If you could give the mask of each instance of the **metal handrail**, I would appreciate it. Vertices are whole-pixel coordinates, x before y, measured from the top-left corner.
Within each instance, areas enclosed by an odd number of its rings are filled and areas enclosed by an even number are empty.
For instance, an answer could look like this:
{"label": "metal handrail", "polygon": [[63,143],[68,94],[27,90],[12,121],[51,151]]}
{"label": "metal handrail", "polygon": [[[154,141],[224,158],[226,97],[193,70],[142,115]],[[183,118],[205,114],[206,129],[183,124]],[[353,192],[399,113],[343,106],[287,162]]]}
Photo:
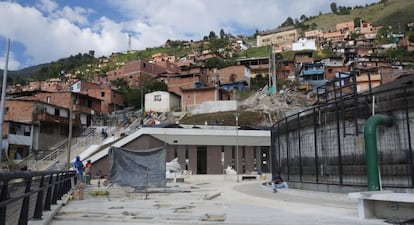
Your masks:
{"label": "metal handrail", "polygon": [[4,172],[0,173],[0,182],[1,186],[0,199],[0,225],[10,224],[18,221],[18,224],[28,224],[28,220],[35,219],[41,219],[44,210],[50,210],[52,205],[56,205],[58,200],[65,194],[69,192],[76,176],[74,171],[26,171],[24,172]]}
{"label": "metal handrail", "polygon": [[[51,152],[41,159],[35,162],[31,167],[32,170],[38,170],[40,165],[44,164],[46,160],[47,161],[56,161],[56,159],[62,160],[67,154],[66,143],[63,145],[60,145],[65,147],[63,148],[58,148]],[[77,141],[71,148],[71,151],[81,145],[81,143],[88,143],[89,140],[91,136],[95,136],[95,134],[93,133],[91,133],[86,136],[87,137],[80,138],[76,138],[76,142]],[[98,143],[96,139],[94,143]]]}

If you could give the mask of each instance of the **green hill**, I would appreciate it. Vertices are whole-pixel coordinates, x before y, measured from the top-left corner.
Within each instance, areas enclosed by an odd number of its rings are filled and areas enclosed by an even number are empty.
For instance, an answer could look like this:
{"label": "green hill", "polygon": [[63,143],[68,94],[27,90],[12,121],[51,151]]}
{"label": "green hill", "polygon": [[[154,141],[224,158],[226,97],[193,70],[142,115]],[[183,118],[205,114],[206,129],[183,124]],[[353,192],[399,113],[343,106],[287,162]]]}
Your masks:
{"label": "green hill", "polygon": [[392,26],[394,31],[399,31],[404,32],[406,24],[410,22],[414,22],[414,0],[389,0],[387,1],[382,1],[382,3],[376,3],[372,4],[367,7],[363,6],[363,7],[354,8],[349,15],[339,15],[332,13],[323,14],[307,21],[304,23],[309,25],[313,23],[317,23],[317,29],[320,29],[324,31],[335,30],[335,24],[343,22],[352,21],[358,17],[365,21],[373,23],[376,26]]}

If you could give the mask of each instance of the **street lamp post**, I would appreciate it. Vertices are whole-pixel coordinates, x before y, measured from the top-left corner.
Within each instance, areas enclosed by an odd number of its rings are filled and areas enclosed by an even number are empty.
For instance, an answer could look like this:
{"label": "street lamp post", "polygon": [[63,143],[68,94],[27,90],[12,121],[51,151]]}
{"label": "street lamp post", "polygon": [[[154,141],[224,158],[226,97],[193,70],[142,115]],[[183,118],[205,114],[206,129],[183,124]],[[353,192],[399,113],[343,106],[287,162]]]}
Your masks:
{"label": "street lamp post", "polygon": [[238,131],[239,114],[240,113],[235,113],[236,127],[236,172],[237,182],[239,182],[239,170],[238,172],[239,168],[239,148]]}

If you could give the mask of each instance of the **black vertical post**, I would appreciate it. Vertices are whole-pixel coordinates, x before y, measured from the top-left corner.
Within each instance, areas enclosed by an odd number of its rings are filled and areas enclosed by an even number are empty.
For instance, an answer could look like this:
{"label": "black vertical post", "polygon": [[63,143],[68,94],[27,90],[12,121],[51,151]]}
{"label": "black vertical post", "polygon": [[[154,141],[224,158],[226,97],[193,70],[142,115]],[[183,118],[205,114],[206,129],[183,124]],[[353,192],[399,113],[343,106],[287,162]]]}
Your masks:
{"label": "black vertical post", "polygon": [[[27,196],[23,198],[22,204],[20,212],[19,220],[18,224],[21,225],[27,225],[28,223],[28,219],[30,199],[30,195],[27,195]],[[25,178],[25,182],[26,186],[25,189],[25,193],[29,193],[31,190],[32,177],[27,177],[29,178]]]}
{"label": "black vertical post", "polygon": [[64,183],[65,175],[61,172],[59,172],[59,177],[60,177],[59,181],[59,185],[57,198],[60,199],[61,199],[61,198],[63,195]]}
{"label": "black vertical post", "polygon": [[286,155],[287,169],[288,181],[290,177],[290,170],[289,153],[289,136],[288,121],[286,116],[285,118],[286,135]]}
{"label": "black vertical post", "polygon": [[70,173],[65,173],[65,178],[63,190],[63,194],[68,193],[71,188],[71,180]]}
{"label": "black vertical post", "polygon": [[277,131],[278,148],[278,167],[280,168],[279,171],[282,167],[281,158],[281,151],[280,136],[280,121],[278,121],[277,125],[277,129],[278,133]]}
{"label": "black vertical post", "polygon": [[[0,195],[0,202],[6,201],[8,198],[8,180],[4,181],[3,182],[2,187]],[[6,217],[7,205],[0,207],[0,224],[2,225],[6,224]]]}
{"label": "black vertical post", "polygon": [[53,174],[49,174],[49,180],[46,196],[44,208],[44,210],[46,210],[50,211],[51,209],[52,196],[53,186]]}
{"label": "black vertical post", "polygon": [[317,141],[318,143],[317,136],[317,120],[316,113],[316,109],[314,106],[313,111],[313,117],[314,139],[314,144],[315,162],[315,167],[316,183],[319,183],[319,172],[318,167],[319,169],[318,156],[318,146]]}
{"label": "black vertical post", "polygon": [[354,112],[355,134],[357,137],[359,133],[358,124],[358,116],[359,118],[358,109],[358,93],[357,86],[356,73],[352,73],[353,77],[354,101]]}
{"label": "black vertical post", "polygon": [[[338,155],[338,159],[339,177],[340,181],[339,182],[342,186],[343,182],[343,178],[342,163],[342,157],[341,142],[340,125],[340,115],[338,111],[338,109],[336,106],[336,116],[337,134],[337,139]],[[337,102],[335,102],[335,103],[337,107]]]}
{"label": "black vertical post", "polygon": [[57,200],[59,192],[59,181],[60,177],[58,172],[56,175],[56,179],[54,184],[52,185],[54,186],[53,191],[52,200],[52,204],[56,205],[57,204]]}
{"label": "black vertical post", "polygon": [[297,113],[298,127],[297,126],[298,136],[298,140],[299,156],[299,172],[300,182],[304,181],[303,180],[303,169],[302,164],[301,147],[301,128],[300,117],[300,113]]}
{"label": "black vertical post", "polygon": [[43,190],[44,184],[44,175],[42,175],[40,180],[39,189],[39,193],[38,191],[37,196],[36,205],[33,217],[35,219],[41,219],[43,211],[43,202],[44,188]]}
{"label": "black vertical post", "polygon": [[271,168],[271,172],[275,171],[276,165],[277,165],[276,160],[276,151],[275,140],[274,142],[275,138],[275,132],[276,134],[275,129],[273,125],[271,128],[271,146],[270,144],[271,159],[272,163]]}
{"label": "black vertical post", "polygon": [[404,96],[405,106],[406,120],[407,132],[409,148],[408,154],[410,167],[411,181],[411,187],[414,187],[414,172],[413,151],[411,139],[410,123],[409,116],[408,95],[407,97],[407,88],[404,88]]}
{"label": "black vertical post", "polygon": [[340,114],[338,108],[338,100],[336,96],[336,87],[334,84],[334,96],[336,117],[336,123],[337,129],[336,127],[337,133],[337,139],[338,157],[338,166],[337,164],[339,171],[339,184],[341,184],[343,183],[342,170],[342,163],[341,148],[341,144],[340,137],[341,139],[340,132]]}
{"label": "black vertical post", "polygon": [[342,120],[343,130],[343,134],[344,138],[346,136],[345,119],[344,120],[345,116],[344,102],[343,97],[343,92],[342,79],[341,72],[337,73],[339,74],[339,89],[340,99]]}

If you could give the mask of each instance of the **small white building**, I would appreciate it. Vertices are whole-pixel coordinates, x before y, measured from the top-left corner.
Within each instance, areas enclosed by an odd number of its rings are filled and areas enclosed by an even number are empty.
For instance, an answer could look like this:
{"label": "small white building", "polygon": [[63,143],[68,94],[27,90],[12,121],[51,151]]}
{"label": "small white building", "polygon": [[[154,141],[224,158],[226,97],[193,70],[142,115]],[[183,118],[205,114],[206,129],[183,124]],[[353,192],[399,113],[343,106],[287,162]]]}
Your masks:
{"label": "small white building", "polygon": [[310,50],[317,50],[316,45],[316,40],[314,39],[310,39],[302,38],[297,41],[298,42],[292,43],[292,49],[293,51]]}
{"label": "small white building", "polygon": [[179,107],[180,107],[180,103],[181,101],[180,96],[170,92],[160,91],[157,91],[145,94],[145,111],[150,112],[148,111],[157,112],[169,112]]}

